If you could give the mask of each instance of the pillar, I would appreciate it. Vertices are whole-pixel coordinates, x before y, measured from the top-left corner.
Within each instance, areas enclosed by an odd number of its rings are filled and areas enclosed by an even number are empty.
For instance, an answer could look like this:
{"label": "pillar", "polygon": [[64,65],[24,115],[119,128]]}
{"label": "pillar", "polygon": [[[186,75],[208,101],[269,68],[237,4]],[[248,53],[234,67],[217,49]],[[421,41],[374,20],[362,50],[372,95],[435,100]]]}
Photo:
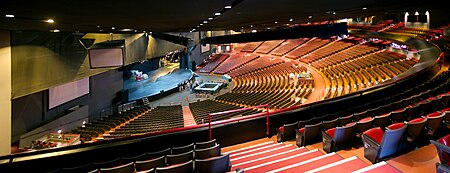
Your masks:
{"label": "pillar", "polygon": [[0,30],[0,80],[1,78],[0,87],[0,111],[1,109],[0,117],[0,121],[2,125],[0,125],[0,155],[7,155],[11,153],[11,121],[12,115],[11,108],[12,110],[11,101],[11,90],[12,92],[11,85],[11,49],[10,32],[6,31]]}

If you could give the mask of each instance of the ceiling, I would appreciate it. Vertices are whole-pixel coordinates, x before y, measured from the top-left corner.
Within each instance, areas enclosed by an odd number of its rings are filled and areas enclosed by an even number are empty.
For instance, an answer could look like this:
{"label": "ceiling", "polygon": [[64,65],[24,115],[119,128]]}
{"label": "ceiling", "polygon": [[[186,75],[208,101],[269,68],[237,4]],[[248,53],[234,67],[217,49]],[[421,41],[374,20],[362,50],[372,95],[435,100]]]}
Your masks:
{"label": "ceiling", "polygon": [[[17,0],[1,0],[0,5],[0,29],[13,30],[36,30],[47,31],[56,29],[69,32],[79,31],[84,32],[120,32],[126,29],[130,29],[126,32],[141,32],[145,31],[152,32],[184,32],[194,30],[217,30],[232,29],[236,30],[253,28],[261,28],[278,27],[288,24],[302,23],[334,19],[355,17],[391,13],[401,13],[408,10],[428,10],[432,8],[439,8],[440,3],[433,1],[433,5],[428,3],[431,1],[419,0],[309,0],[187,0],[107,0],[37,0],[33,1]],[[45,20],[52,18],[55,23],[46,23]],[[5,17],[6,14],[13,14],[14,18]],[[228,5],[232,5],[231,9],[224,9]],[[223,12],[219,15],[215,15],[216,12]],[[209,22],[200,26],[203,21]],[[213,17],[212,21],[207,19]]]}

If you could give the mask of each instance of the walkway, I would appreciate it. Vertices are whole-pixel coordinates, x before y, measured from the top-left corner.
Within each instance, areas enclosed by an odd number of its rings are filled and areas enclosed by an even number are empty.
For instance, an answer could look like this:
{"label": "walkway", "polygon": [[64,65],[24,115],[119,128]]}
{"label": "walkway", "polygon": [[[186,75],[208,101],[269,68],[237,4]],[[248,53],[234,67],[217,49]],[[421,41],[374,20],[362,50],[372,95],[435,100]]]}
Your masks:
{"label": "walkway", "polygon": [[312,76],[314,80],[314,89],[306,99],[308,99],[303,103],[305,104],[318,101],[323,100],[327,87],[325,80],[315,69],[303,63],[300,63],[304,66],[310,71]]}
{"label": "walkway", "polygon": [[182,106],[183,113],[184,127],[186,127],[196,125],[196,122],[190,109],[189,106]]}

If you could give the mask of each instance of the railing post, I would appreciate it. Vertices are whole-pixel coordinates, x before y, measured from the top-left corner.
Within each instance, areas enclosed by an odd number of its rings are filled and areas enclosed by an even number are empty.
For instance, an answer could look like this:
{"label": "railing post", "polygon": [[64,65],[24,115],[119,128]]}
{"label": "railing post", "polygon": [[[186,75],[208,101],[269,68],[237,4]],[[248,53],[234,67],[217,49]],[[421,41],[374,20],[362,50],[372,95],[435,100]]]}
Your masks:
{"label": "railing post", "polygon": [[270,136],[269,135],[269,106],[270,105],[266,104],[266,135]]}
{"label": "railing post", "polygon": [[208,114],[209,126],[209,141],[212,140],[212,135],[211,122],[211,114]]}

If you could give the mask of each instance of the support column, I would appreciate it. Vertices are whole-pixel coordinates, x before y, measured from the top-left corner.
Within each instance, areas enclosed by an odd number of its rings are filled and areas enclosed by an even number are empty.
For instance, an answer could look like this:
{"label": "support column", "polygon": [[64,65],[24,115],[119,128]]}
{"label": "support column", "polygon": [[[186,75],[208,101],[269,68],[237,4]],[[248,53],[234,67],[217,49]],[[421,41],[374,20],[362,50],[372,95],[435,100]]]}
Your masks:
{"label": "support column", "polygon": [[11,53],[11,49],[10,32],[6,31],[0,30],[0,80],[1,78],[0,87],[0,123],[1,121],[0,130],[0,155],[7,155],[11,153],[11,123],[12,115],[11,108],[12,110],[11,101],[11,91],[12,93],[11,84]]}

